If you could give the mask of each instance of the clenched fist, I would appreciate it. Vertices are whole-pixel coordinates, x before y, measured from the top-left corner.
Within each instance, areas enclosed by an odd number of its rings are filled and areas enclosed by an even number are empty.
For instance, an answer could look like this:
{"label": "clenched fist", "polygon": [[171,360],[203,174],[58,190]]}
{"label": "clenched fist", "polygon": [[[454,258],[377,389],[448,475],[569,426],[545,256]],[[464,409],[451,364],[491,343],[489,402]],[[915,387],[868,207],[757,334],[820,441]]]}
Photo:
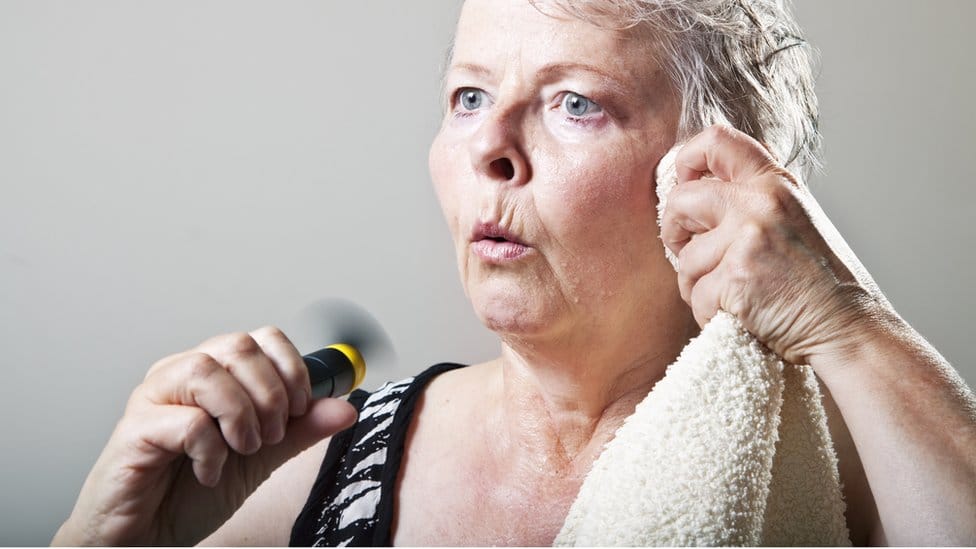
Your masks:
{"label": "clenched fist", "polygon": [[300,354],[279,329],[268,327],[251,332],[218,336],[189,351],[166,357],[151,367],[142,384],[133,391],[123,416],[85,483],[74,510],[54,539],[55,544],[86,545],[189,545],[198,542],[219,527],[277,467],[306,448],[355,422],[356,412],[347,402],[335,399],[310,400],[310,382]]}
{"label": "clenched fist", "polygon": [[691,306],[698,324],[703,326],[720,308],[734,315],[756,338],[790,363],[809,364],[811,356],[853,344],[860,330],[854,329],[887,304],[861,264],[857,261],[805,187],[777,163],[763,146],[745,134],[726,126],[712,126],[686,143],[676,156],[677,185],[670,193],[662,221],[662,240],[678,258],[680,296]]}

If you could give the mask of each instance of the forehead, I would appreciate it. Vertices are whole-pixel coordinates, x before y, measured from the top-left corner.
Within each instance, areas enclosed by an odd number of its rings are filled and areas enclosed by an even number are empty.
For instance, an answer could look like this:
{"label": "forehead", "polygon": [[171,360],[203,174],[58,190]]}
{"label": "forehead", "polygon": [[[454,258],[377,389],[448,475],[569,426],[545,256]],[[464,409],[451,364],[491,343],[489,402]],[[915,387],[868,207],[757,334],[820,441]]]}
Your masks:
{"label": "forehead", "polygon": [[544,14],[527,0],[467,0],[463,6],[456,33],[452,64],[473,63],[483,65],[490,70],[516,64],[528,71],[535,67],[563,63],[577,63],[595,66],[622,79],[646,79],[658,76],[660,71],[655,60],[652,39],[633,30],[616,30],[600,28],[590,23],[565,15],[539,1]]}

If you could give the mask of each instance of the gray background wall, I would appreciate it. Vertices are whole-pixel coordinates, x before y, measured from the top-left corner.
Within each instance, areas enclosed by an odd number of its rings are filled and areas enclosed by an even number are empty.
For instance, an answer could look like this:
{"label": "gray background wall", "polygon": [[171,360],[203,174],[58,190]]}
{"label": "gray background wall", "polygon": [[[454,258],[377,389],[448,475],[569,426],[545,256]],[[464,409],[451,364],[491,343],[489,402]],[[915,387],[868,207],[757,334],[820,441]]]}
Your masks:
{"label": "gray background wall", "polygon": [[[45,544],[69,511],[82,481],[121,412],[128,394],[155,360],[218,333],[286,322],[306,302],[325,295],[347,296],[371,308],[392,334],[400,355],[399,368],[370,374],[367,385],[411,374],[435,360],[476,361],[491,357],[497,345],[473,317],[458,284],[450,242],[428,182],[425,151],[438,123],[438,77],[457,11],[457,2],[432,0],[404,2],[94,1],[0,0],[0,419],[0,544]],[[812,183],[826,210],[903,316],[940,349],[973,386],[976,381],[970,326],[975,308],[972,206],[975,202],[976,68],[969,22],[976,19],[976,2],[805,2],[796,5],[797,16],[824,59],[819,86],[826,140],[826,173]]]}

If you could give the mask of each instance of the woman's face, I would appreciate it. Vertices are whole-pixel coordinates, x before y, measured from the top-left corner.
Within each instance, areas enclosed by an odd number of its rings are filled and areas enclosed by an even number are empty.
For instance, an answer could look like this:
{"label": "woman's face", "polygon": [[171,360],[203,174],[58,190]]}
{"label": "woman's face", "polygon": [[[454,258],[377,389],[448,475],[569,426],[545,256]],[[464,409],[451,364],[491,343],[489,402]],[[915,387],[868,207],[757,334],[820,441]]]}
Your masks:
{"label": "woman's face", "polygon": [[430,149],[430,172],[455,244],[463,286],[481,320],[496,332],[524,338],[567,337],[602,321],[627,322],[631,315],[644,315],[676,300],[676,279],[657,236],[654,168],[676,138],[678,105],[665,77],[653,61],[649,42],[632,34],[600,29],[578,20],[545,16],[524,0],[467,0],[459,20],[453,56],[446,76],[444,121]]}

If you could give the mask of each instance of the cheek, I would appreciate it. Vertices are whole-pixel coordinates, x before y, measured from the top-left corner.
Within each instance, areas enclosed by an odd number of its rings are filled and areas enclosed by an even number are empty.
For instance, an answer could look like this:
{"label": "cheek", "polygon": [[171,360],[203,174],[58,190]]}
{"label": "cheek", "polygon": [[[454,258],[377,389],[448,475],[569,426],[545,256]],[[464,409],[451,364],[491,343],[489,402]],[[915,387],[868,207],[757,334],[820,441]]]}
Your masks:
{"label": "cheek", "polygon": [[549,195],[539,199],[546,211],[539,213],[550,219],[554,234],[565,246],[572,244],[597,248],[621,247],[635,240],[646,240],[656,237],[656,205],[653,198],[652,168],[649,161],[639,158],[625,150],[611,150],[584,152],[574,156],[572,161],[548,168],[555,178],[554,184],[543,191]]}
{"label": "cheek", "polygon": [[452,234],[456,235],[458,224],[457,220],[460,201],[459,191],[456,182],[459,181],[457,161],[459,157],[456,144],[449,144],[439,134],[435,138],[429,150],[428,165],[431,178],[442,212]]}
{"label": "cheek", "polygon": [[554,178],[553,183],[538,191],[536,202],[539,216],[553,241],[551,263],[562,274],[561,278],[574,288],[573,293],[583,296],[591,294],[605,298],[619,290],[629,293],[631,286],[647,284],[647,276],[655,271],[655,253],[663,258],[656,219],[656,203],[654,199],[651,161],[626,151],[605,150],[592,153],[574,155],[575,161],[546,167]]}

